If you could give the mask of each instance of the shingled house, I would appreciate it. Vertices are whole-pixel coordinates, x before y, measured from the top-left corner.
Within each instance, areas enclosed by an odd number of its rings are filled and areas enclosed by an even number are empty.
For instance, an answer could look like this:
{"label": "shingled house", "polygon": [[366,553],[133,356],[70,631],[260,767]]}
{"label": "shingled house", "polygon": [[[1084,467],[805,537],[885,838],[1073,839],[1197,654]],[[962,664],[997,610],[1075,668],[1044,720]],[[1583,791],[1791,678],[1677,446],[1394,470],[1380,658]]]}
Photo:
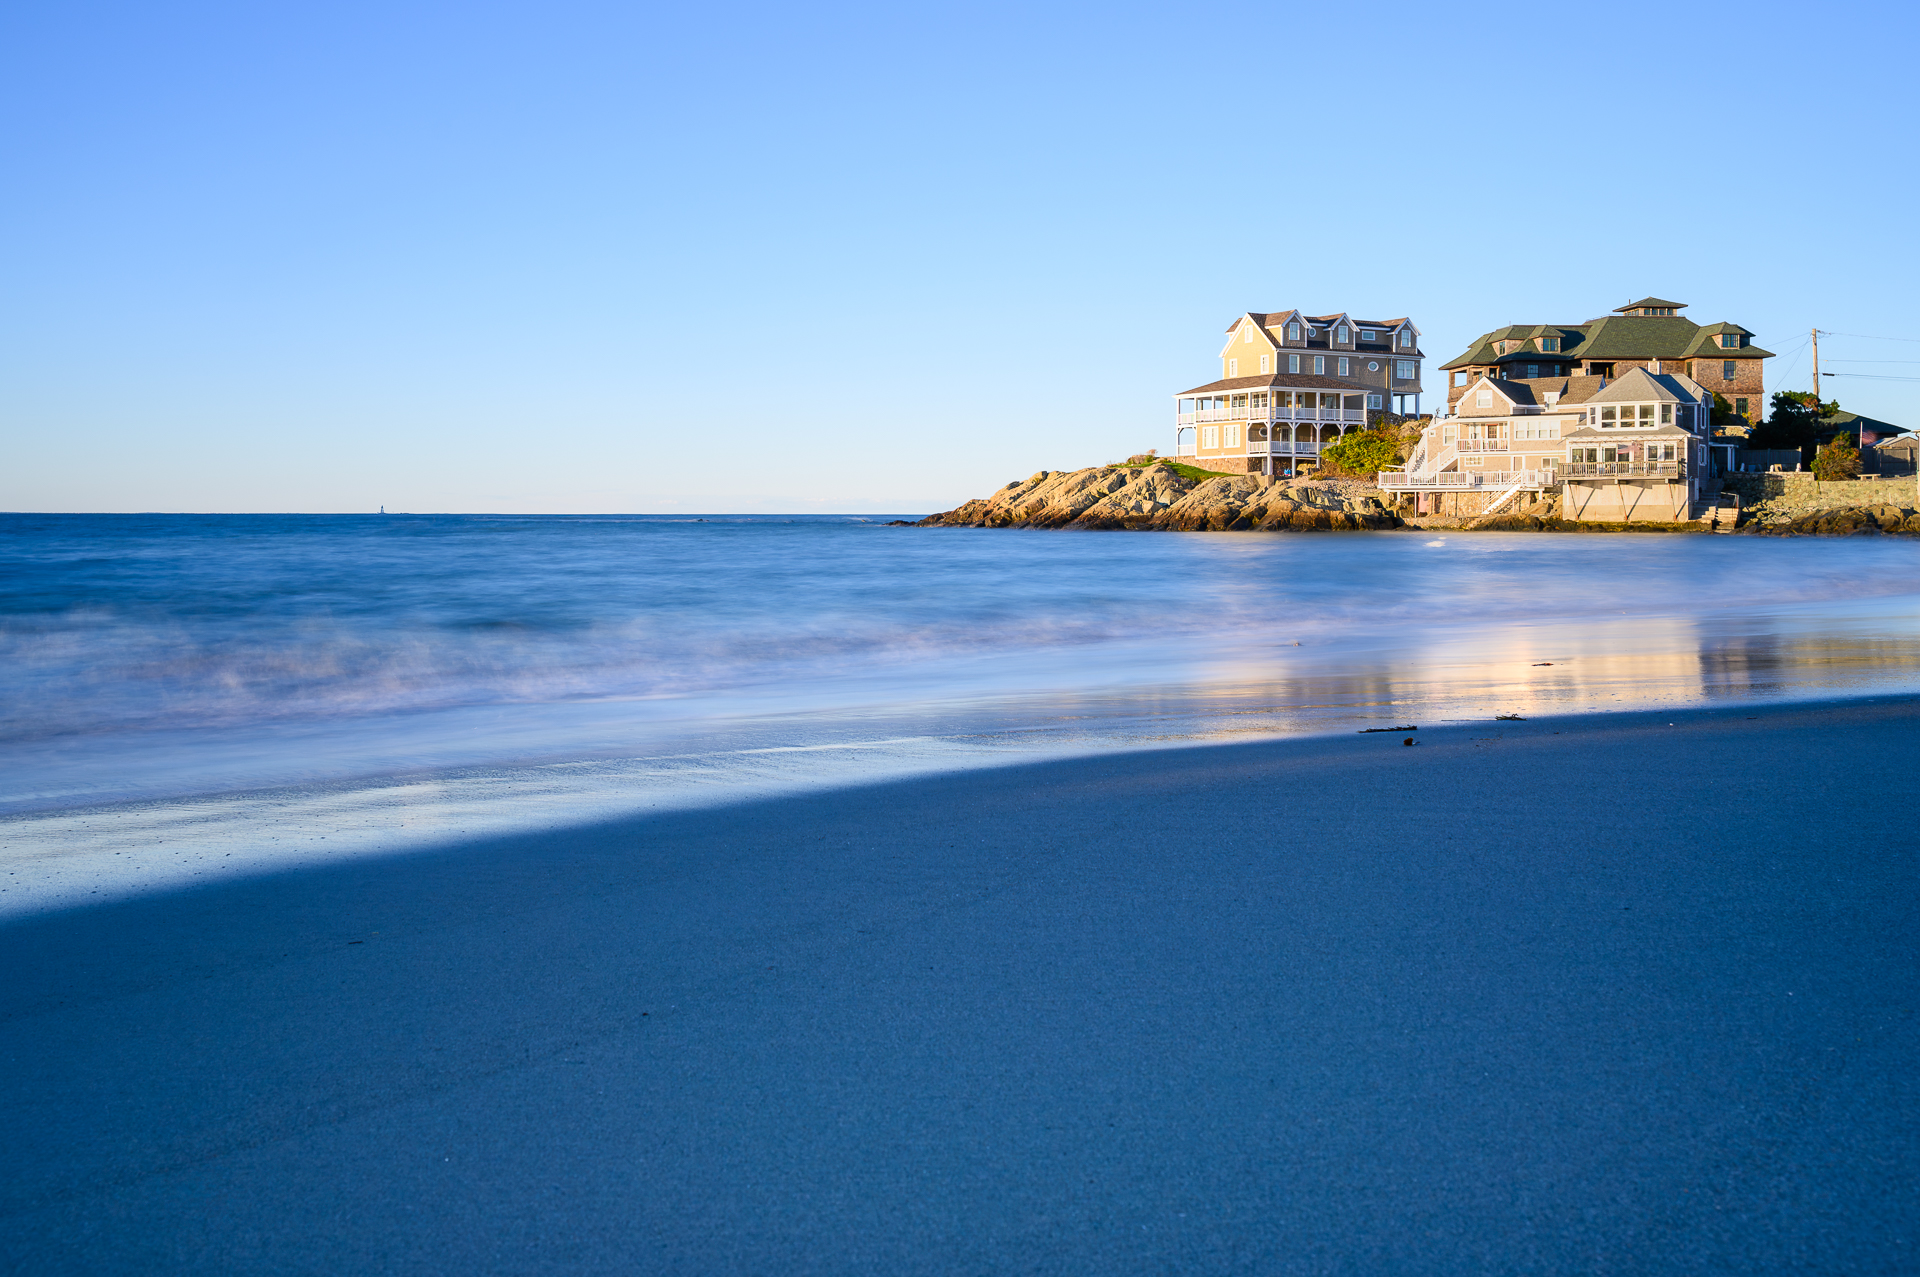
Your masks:
{"label": "shingled house", "polygon": [[1617,378],[1637,367],[1654,374],[1678,373],[1726,400],[1736,414],[1755,423],[1765,414],[1763,362],[1773,354],[1752,344],[1752,332],[1734,323],[1698,325],[1678,314],[1687,304],[1649,296],[1616,309],[1611,315],[1577,324],[1514,325],[1481,335],[1463,354],[1442,366],[1448,372],[1448,405],[1450,410],[1481,376],[1527,384],[1571,377]]}
{"label": "shingled house", "polygon": [[1417,512],[1475,517],[1513,507],[1515,498],[1558,491],[1564,517],[1592,521],[1685,521],[1716,487],[1707,443],[1712,394],[1684,375],[1636,368],[1615,379],[1585,376],[1508,380],[1481,375],[1456,401],[1456,412],[1428,424],[1405,468],[1379,474],[1380,487],[1410,502]]}
{"label": "shingled house", "polygon": [[1222,379],[1176,393],[1176,454],[1208,469],[1238,473],[1295,474],[1296,468],[1316,462],[1321,447],[1366,424],[1370,410],[1418,408],[1422,356],[1418,331],[1408,318],[1368,321],[1341,314],[1313,316],[1290,312],[1247,312],[1230,324],[1220,356]]}

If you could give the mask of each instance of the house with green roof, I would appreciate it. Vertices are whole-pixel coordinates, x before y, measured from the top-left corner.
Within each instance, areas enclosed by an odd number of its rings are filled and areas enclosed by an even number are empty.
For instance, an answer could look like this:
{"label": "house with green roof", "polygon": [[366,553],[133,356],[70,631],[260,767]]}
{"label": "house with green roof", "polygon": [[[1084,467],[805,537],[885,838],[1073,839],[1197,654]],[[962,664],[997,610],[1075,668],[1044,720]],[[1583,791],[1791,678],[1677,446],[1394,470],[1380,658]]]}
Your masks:
{"label": "house with green roof", "polygon": [[1679,314],[1688,304],[1649,296],[1625,305],[1606,316],[1576,324],[1512,325],[1480,335],[1464,353],[1445,364],[1449,411],[1481,376],[1522,383],[1579,377],[1612,380],[1638,367],[1654,374],[1681,374],[1728,402],[1734,412],[1752,423],[1761,419],[1765,410],[1763,362],[1773,354],[1753,344],[1751,331],[1729,321],[1699,326]]}

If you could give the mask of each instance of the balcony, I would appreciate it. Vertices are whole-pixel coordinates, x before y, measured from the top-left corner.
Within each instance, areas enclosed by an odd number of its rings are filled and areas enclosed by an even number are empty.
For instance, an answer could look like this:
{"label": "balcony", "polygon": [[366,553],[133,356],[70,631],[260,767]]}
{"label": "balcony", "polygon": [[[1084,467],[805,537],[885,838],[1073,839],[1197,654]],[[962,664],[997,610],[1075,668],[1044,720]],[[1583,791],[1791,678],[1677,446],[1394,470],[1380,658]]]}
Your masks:
{"label": "balcony", "polygon": [[1286,407],[1276,408],[1259,407],[1250,409],[1242,407],[1177,413],[1177,426],[1227,422],[1331,422],[1364,424],[1367,416],[1365,409],[1302,408],[1298,409]]}
{"label": "balcony", "polygon": [[1318,456],[1322,445],[1312,442],[1259,441],[1250,440],[1245,444],[1246,454],[1254,456],[1267,455]]}
{"label": "balcony", "polygon": [[1378,487],[1388,491],[1473,490],[1514,486],[1542,489],[1552,487],[1558,480],[1553,470],[1492,471],[1476,470],[1457,470],[1416,474],[1403,471],[1383,471],[1378,474]]}
{"label": "balcony", "polygon": [[1665,462],[1589,462],[1567,463],[1560,467],[1561,477],[1569,479],[1602,478],[1655,478],[1678,479],[1683,474],[1680,461]]}
{"label": "balcony", "polygon": [[1462,439],[1451,444],[1459,453],[1485,453],[1510,451],[1510,441],[1505,439]]}

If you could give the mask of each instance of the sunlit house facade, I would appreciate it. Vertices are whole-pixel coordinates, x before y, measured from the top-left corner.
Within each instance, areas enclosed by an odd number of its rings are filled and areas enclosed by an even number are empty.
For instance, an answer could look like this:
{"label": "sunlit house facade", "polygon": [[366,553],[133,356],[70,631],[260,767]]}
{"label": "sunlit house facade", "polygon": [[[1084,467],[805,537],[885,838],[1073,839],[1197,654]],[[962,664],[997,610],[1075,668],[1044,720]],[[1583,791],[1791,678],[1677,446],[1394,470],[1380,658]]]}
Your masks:
{"label": "sunlit house facade", "polygon": [[1221,379],[1176,394],[1176,455],[1202,468],[1226,472],[1293,475],[1316,464],[1321,448],[1366,425],[1372,412],[1418,410],[1422,356],[1417,328],[1407,319],[1361,321],[1345,314],[1311,316],[1292,311],[1273,313],[1248,312],[1229,326],[1220,357]]}

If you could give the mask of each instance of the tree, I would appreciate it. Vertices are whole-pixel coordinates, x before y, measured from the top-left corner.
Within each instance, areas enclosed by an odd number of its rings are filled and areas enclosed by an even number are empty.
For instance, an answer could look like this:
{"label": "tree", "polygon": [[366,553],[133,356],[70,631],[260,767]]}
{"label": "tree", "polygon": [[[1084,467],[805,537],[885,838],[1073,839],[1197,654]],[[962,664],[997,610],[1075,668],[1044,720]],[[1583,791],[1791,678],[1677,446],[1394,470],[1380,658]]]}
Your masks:
{"label": "tree", "polygon": [[1809,392],[1778,392],[1771,397],[1771,416],[1753,431],[1748,440],[1748,446],[1761,449],[1805,449],[1816,445],[1823,426],[1822,417],[1840,410],[1837,402],[1822,404]]}
{"label": "tree", "polygon": [[1860,472],[1860,457],[1850,434],[1837,434],[1829,443],[1818,450],[1812,467],[1815,478],[1820,481],[1839,481],[1857,478]]}
{"label": "tree", "polygon": [[1398,442],[1390,428],[1375,428],[1351,433],[1334,443],[1326,446],[1321,450],[1323,473],[1330,471],[1338,476],[1373,479],[1379,471],[1389,468],[1401,459]]}

